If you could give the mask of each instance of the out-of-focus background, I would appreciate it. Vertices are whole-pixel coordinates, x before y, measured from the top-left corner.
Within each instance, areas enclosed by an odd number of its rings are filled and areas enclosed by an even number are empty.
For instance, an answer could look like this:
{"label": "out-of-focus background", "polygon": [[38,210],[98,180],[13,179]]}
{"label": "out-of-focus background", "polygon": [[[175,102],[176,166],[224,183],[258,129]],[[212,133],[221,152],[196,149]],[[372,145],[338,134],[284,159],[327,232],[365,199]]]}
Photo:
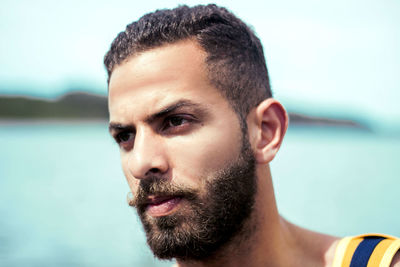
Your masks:
{"label": "out-of-focus background", "polygon": [[[207,1],[43,1],[4,0],[0,13],[0,266],[168,266],[172,263],[154,260],[147,247],[140,223],[135,213],[126,203],[128,188],[120,168],[118,148],[107,133],[106,74],[102,64],[103,57],[113,39],[128,23],[155,9],[203,3]],[[394,0],[278,1],[221,1],[215,3],[225,6],[253,27],[263,43],[274,94],[290,112],[291,124],[280,152],[271,164],[279,209],[287,219],[302,226],[338,236],[377,232],[400,236],[399,187],[400,159],[400,78],[400,2]]]}

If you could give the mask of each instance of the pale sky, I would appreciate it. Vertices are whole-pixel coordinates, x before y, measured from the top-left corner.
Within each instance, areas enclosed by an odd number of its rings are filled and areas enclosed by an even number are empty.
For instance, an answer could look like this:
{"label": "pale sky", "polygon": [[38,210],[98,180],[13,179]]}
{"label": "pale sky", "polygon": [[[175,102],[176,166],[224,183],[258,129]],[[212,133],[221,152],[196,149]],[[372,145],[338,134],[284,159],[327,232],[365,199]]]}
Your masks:
{"label": "pale sky", "polygon": [[[317,115],[354,115],[386,125],[400,125],[400,50],[400,0],[338,0],[334,1],[306,0],[221,1],[214,2],[228,8],[253,27],[263,43],[274,95],[291,109]],[[174,7],[180,4],[193,5],[209,1],[164,1],[158,0],[136,1],[76,1],[27,1],[3,0],[0,12],[0,83],[0,94],[26,94],[35,96],[54,97],[71,87],[83,86],[96,93],[106,94],[106,76],[102,61],[104,55],[113,39],[125,26],[145,13],[159,8]]]}

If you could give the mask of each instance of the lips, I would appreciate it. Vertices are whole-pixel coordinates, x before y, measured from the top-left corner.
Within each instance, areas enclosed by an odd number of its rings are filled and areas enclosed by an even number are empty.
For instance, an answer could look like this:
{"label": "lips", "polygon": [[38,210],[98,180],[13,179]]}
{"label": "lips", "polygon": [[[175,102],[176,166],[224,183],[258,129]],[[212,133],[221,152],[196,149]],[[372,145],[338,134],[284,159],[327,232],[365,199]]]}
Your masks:
{"label": "lips", "polygon": [[178,196],[152,196],[154,197],[149,197],[146,204],[146,208],[147,214],[153,217],[157,217],[164,216],[168,215],[174,212],[174,211],[177,207],[182,199],[182,197]]}

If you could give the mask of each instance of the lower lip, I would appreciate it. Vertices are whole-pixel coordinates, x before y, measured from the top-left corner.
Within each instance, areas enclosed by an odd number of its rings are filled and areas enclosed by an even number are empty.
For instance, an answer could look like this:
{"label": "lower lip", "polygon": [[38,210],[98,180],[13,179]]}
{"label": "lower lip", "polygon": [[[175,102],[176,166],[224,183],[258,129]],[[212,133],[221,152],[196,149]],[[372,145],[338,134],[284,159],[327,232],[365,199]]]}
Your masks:
{"label": "lower lip", "polygon": [[155,217],[165,216],[171,214],[175,209],[177,207],[181,200],[181,198],[177,197],[173,197],[175,198],[168,199],[157,204],[150,204],[148,205],[146,210],[148,215]]}

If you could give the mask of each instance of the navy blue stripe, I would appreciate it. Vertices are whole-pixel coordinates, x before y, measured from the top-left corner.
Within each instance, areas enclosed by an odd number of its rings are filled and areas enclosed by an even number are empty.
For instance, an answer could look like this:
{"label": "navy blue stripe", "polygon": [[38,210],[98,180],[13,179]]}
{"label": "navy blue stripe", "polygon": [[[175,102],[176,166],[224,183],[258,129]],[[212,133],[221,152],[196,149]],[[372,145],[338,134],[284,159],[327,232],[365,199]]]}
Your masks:
{"label": "navy blue stripe", "polygon": [[366,237],[358,246],[353,255],[350,265],[350,267],[366,267],[368,263],[368,261],[373,251],[378,244],[380,242],[386,238],[378,237]]}

